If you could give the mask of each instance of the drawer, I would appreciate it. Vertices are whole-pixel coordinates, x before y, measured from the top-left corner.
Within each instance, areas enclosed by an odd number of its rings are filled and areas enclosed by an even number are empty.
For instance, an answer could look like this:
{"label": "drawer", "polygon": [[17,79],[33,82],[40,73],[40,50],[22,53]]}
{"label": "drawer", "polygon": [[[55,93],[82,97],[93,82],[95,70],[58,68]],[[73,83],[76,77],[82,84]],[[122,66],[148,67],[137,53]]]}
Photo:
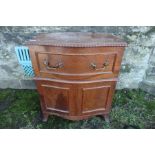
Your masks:
{"label": "drawer", "polygon": [[71,79],[87,79],[89,78],[91,80],[97,78],[110,78],[117,77],[118,73],[119,73],[122,55],[122,51],[102,52],[82,53],[64,53],[54,52],[56,53],[41,51],[36,51],[34,55],[31,57],[33,57],[32,62],[35,69],[36,76],[44,77],[49,78]]}

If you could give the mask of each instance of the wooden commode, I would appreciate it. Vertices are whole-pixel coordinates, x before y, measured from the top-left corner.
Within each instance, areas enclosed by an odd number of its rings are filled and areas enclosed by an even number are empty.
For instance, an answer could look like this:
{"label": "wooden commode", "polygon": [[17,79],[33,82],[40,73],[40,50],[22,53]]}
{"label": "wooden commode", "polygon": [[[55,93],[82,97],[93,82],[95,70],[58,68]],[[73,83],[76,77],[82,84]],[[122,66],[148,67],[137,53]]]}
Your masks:
{"label": "wooden commode", "polygon": [[118,75],[120,70],[121,62],[124,50],[127,44],[122,40],[115,36],[107,34],[97,33],[68,32],[67,32],[63,33],[59,33],[41,34],[35,37],[27,43],[29,47],[32,63],[35,73],[35,77],[34,79],[36,83],[37,89],[40,95],[40,99],[43,116],[43,120],[47,121],[49,115],[56,115],[68,119],[72,120],[76,120],[85,119],[91,116],[98,115],[103,115],[107,121],[108,115],[111,107],[112,99],[114,93]]}

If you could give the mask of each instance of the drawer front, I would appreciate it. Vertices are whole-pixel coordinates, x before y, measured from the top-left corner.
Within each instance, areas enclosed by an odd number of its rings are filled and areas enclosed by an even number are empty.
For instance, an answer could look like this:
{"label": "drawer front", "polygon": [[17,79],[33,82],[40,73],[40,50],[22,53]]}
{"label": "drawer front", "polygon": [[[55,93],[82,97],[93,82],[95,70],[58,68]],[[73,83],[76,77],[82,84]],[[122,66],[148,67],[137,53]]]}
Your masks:
{"label": "drawer front", "polygon": [[123,51],[118,51],[113,50],[109,52],[102,51],[91,52],[86,53],[88,52],[79,53],[78,50],[75,54],[76,48],[75,48],[73,53],[61,52],[63,53],[57,52],[53,52],[39,51],[31,52],[32,60],[33,65],[35,70],[36,76],[51,78],[73,79],[81,79],[94,77],[94,78],[98,77],[99,78],[110,78],[117,77],[118,74],[120,69],[121,62]]}

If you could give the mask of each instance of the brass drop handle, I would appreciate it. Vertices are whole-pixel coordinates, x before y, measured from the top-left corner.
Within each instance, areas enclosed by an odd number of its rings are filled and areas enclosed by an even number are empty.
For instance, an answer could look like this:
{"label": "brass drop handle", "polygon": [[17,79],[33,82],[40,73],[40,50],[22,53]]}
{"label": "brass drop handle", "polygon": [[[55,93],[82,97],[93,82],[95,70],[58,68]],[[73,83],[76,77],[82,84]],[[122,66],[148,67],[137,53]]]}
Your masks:
{"label": "brass drop handle", "polygon": [[102,66],[104,67],[100,68],[97,69],[97,65],[95,63],[91,63],[90,65],[92,69],[96,70],[100,70],[105,69],[108,65],[109,67],[109,62],[107,61],[105,61]]}
{"label": "brass drop handle", "polygon": [[46,67],[46,69],[50,70],[53,69],[58,69],[63,67],[64,66],[63,63],[59,62],[54,66],[50,65],[48,60],[46,59],[45,58],[44,62],[43,62]]}
{"label": "brass drop handle", "polygon": [[105,61],[103,64],[103,65],[106,69],[107,66],[109,66],[109,61]]}
{"label": "brass drop handle", "polygon": [[90,66],[94,69],[96,70],[96,64],[95,63],[91,63],[91,65]]}

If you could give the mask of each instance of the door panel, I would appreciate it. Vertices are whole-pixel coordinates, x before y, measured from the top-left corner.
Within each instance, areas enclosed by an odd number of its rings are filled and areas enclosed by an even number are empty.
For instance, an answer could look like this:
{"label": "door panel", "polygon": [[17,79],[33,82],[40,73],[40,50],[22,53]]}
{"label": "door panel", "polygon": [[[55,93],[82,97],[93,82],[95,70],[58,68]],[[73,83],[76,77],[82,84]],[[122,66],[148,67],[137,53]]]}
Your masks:
{"label": "door panel", "polygon": [[81,114],[83,114],[96,113],[100,112],[107,111],[111,108],[112,98],[114,91],[116,83],[116,81],[104,81],[100,82],[96,82],[88,84],[85,84],[81,85],[79,89],[79,93],[81,97]]}
{"label": "door panel", "polygon": [[71,106],[73,101],[73,96],[74,90],[73,92],[72,86],[71,84],[56,82],[50,80],[35,78],[35,80],[39,94],[42,96],[43,96],[43,103],[45,111],[53,112],[56,113],[61,114],[68,115],[72,114],[72,110]]}
{"label": "door panel", "polygon": [[96,111],[100,110],[104,110],[106,109],[106,105],[109,92],[110,88],[109,86],[103,86],[99,87],[95,87],[87,88],[83,88],[83,92],[81,93],[83,93],[82,104],[82,112],[84,113]]}
{"label": "door panel", "polygon": [[69,113],[69,88],[58,87],[49,85],[42,85],[43,89],[44,97],[45,95],[45,100],[46,108],[49,110],[59,111],[65,113]]}

